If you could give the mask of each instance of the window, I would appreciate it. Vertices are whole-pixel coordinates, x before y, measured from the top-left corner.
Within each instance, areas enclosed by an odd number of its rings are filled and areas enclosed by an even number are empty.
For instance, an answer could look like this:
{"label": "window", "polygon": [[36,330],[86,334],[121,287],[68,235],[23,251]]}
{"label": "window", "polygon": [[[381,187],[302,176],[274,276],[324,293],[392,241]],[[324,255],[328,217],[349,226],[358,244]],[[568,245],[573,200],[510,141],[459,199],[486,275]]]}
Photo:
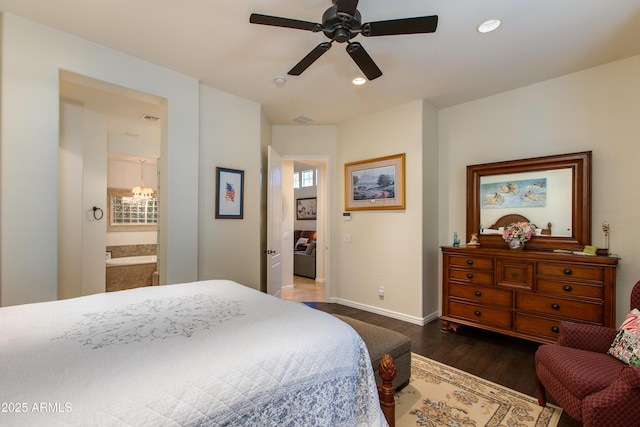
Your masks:
{"label": "window", "polygon": [[310,187],[314,185],[314,170],[306,170],[302,172],[302,187]]}
{"label": "window", "polygon": [[296,189],[307,187],[317,186],[317,169],[311,169],[300,172],[294,172],[293,179],[293,188]]}
{"label": "window", "polygon": [[148,200],[143,200],[139,201],[134,199],[130,189],[107,188],[108,200],[108,213],[107,232],[122,231],[153,231],[157,230],[158,216],[159,206],[158,199],[154,197]]}

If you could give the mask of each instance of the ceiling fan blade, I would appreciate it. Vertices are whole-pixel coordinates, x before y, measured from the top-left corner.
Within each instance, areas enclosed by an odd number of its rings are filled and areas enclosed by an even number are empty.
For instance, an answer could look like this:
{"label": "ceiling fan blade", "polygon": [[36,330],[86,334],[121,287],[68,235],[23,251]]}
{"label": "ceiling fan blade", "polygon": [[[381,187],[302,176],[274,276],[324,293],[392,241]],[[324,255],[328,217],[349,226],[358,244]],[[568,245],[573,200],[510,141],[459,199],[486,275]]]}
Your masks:
{"label": "ceiling fan blade", "polygon": [[379,77],[383,74],[364,48],[359,42],[350,42],[348,45],[346,50],[351,57],[365,75],[370,81]]}
{"label": "ceiling fan blade", "polygon": [[310,52],[297,64],[287,73],[290,75],[299,76],[303,72],[319,58],[327,51],[331,48],[331,42],[322,42],[317,46]]}
{"label": "ceiling fan blade", "polygon": [[438,22],[438,15],[429,16],[397,19],[366,23],[362,25],[362,35],[367,37],[393,35],[413,34],[424,33],[432,33],[436,31]]}
{"label": "ceiling fan blade", "polygon": [[280,27],[304,30],[316,32],[323,30],[321,24],[287,18],[252,13],[250,16],[250,23]]}
{"label": "ceiling fan blade", "polygon": [[355,15],[358,3],[358,0],[334,0],[334,3],[337,7],[337,13],[345,13],[351,16]]}

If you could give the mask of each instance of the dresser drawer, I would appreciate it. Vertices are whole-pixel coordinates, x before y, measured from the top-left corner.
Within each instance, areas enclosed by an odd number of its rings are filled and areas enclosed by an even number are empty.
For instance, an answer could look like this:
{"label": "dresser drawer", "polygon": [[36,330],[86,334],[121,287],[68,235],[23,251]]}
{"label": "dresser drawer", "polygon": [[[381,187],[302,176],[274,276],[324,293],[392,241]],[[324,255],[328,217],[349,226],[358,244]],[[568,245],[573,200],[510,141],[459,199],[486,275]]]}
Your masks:
{"label": "dresser drawer", "polygon": [[602,284],[591,284],[564,282],[542,279],[538,279],[537,284],[537,291],[542,292],[555,293],[564,295],[567,297],[573,297],[577,296],[602,300],[604,297],[604,289]]}
{"label": "dresser drawer", "polygon": [[515,317],[515,331],[527,334],[547,337],[556,340],[559,336],[559,320],[557,320],[517,313]]}
{"label": "dresser drawer", "polygon": [[530,293],[516,292],[516,310],[521,311],[541,313],[555,316],[559,316],[599,324],[603,324],[603,307],[601,303],[571,300],[557,297],[539,295]]}
{"label": "dresser drawer", "polygon": [[512,305],[512,292],[508,291],[479,286],[450,283],[449,288],[449,296],[469,300],[469,301],[486,305],[499,306],[510,308]]}
{"label": "dresser drawer", "polygon": [[600,267],[582,266],[571,264],[560,264],[539,262],[537,266],[537,276],[547,276],[565,279],[576,279],[602,282],[604,279],[604,268]]}
{"label": "dresser drawer", "polygon": [[493,283],[493,272],[470,270],[453,269],[449,269],[449,278],[470,283],[490,285],[494,284]]}
{"label": "dresser drawer", "polygon": [[460,256],[450,255],[449,258],[449,265],[451,266],[469,268],[469,269],[488,270],[493,271],[493,259],[491,258],[471,256]]}
{"label": "dresser drawer", "polygon": [[486,325],[507,329],[511,329],[511,311],[496,309],[480,305],[463,303],[454,301],[449,301],[449,316],[469,320]]}
{"label": "dresser drawer", "polygon": [[497,285],[533,289],[534,273],[534,269],[533,262],[529,261],[498,259],[496,263],[496,281]]}

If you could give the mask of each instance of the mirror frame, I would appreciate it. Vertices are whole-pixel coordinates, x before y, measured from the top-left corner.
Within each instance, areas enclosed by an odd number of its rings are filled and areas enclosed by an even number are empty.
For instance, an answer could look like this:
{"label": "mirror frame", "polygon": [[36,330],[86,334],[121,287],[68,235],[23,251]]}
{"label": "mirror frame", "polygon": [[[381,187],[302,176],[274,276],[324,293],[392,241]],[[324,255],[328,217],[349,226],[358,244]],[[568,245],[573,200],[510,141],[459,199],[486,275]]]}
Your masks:
{"label": "mirror frame", "polygon": [[132,195],[131,189],[111,188],[107,188],[107,204],[108,208],[107,215],[107,232],[123,232],[146,231],[158,231],[158,223],[142,224],[134,223],[136,224],[123,223],[113,224],[112,219],[114,206],[113,201],[113,197],[131,197]]}
{"label": "mirror frame", "polygon": [[484,176],[554,170],[568,168],[572,170],[572,185],[573,193],[571,203],[572,231],[572,237],[551,236],[534,236],[526,245],[526,249],[539,250],[551,250],[556,249],[581,250],[591,243],[591,151],[582,152],[473,165],[467,166],[467,221],[466,225],[467,239],[474,233],[478,233],[480,246],[506,248],[506,244],[500,235],[480,235],[480,212],[481,208],[480,179]]}

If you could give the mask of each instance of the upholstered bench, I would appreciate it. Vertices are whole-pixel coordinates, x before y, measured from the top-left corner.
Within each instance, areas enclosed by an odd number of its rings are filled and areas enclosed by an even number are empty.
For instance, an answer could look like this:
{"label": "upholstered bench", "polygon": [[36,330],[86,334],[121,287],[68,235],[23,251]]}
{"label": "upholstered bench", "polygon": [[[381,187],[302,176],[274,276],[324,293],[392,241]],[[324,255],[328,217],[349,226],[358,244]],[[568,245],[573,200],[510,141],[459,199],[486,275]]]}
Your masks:
{"label": "upholstered bench", "polygon": [[392,384],[394,389],[398,389],[403,387],[409,383],[411,372],[411,340],[406,336],[397,332],[381,327],[373,325],[351,318],[339,315],[334,315],[351,326],[362,338],[368,350],[377,381],[381,381],[377,369],[384,354],[388,354],[394,359],[396,368],[396,377]]}

